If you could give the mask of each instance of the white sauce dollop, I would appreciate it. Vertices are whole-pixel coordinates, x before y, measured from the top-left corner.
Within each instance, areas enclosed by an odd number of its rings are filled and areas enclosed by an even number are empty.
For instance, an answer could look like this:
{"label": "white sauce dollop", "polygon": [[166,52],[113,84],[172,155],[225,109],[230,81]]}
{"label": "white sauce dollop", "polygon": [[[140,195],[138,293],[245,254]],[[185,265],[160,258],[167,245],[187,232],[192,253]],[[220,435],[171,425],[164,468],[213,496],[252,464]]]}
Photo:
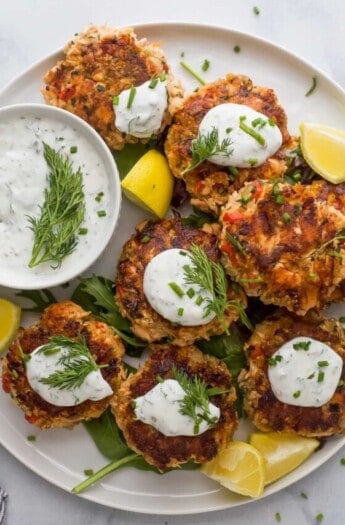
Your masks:
{"label": "white sauce dollop", "polygon": [[319,407],[327,403],[332,397],[340,380],[343,364],[341,357],[328,345],[312,338],[306,337],[297,337],[282,345],[272,356],[268,369],[268,376],[274,394],[281,402],[296,406],[309,407]]}
{"label": "white sauce dollop", "polygon": [[[189,416],[181,414],[181,402],[184,398],[186,394],[178,382],[172,378],[159,383],[144,395],[135,399],[135,414],[138,419],[143,422],[149,424],[166,436],[195,436],[201,434],[210,428],[208,423],[204,420],[201,421],[197,432],[194,432],[195,421]],[[217,422],[220,416],[220,409],[212,403],[209,402],[209,417],[213,419]],[[197,413],[203,413],[202,409],[196,408]]]}
{"label": "white sauce dollop", "polygon": [[117,103],[113,105],[115,116],[115,127],[121,131],[139,138],[147,138],[159,133],[168,102],[167,89],[167,84],[166,80],[154,79],[158,81],[155,86],[151,88],[148,86],[152,85],[152,79],[135,88],[135,94],[129,109],[128,107],[131,94],[131,89],[123,90],[118,96]]}
{"label": "white sauce dollop", "polygon": [[[57,406],[75,406],[87,400],[97,401],[111,395],[113,392],[109,384],[102,377],[100,370],[90,372],[86,377],[80,387],[69,389],[59,389],[40,382],[40,379],[46,378],[55,372],[64,369],[64,366],[58,362],[60,356],[69,354],[69,349],[62,346],[59,352],[49,355],[45,355],[41,350],[46,345],[42,345],[34,350],[30,355],[30,359],[26,362],[26,373],[28,381],[32,389],[46,401]],[[80,355],[80,360],[84,357]]]}
{"label": "white sauce dollop", "polygon": [[[185,326],[194,326],[208,324],[215,316],[215,312],[210,312],[205,318],[205,306],[207,303],[207,299],[212,299],[212,295],[206,290],[195,285],[190,285],[185,283],[185,274],[183,266],[192,264],[188,251],[179,249],[170,249],[162,252],[155,256],[148,264],[145,269],[143,281],[143,289],[146,297],[152,308],[158,312],[161,316],[170,321]],[[183,295],[179,296],[169,283],[175,283],[181,290]]]}
{"label": "white sauce dollop", "polygon": [[[208,157],[208,160],[218,165],[225,166],[230,166],[242,168],[249,167],[255,167],[262,164],[279,149],[282,144],[282,135],[277,125],[265,115],[254,110],[244,104],[225,103],[214,107],[209,110],[202,120],[199,127],[198,136],[208,136],[215,128],[218,132],[218,143],[221,144],[225,140],[229,140],[230,144],[227,148],[227,153],[219,153]],[[263,144],[260,144],[258,140],[240,127],[242,121],[244,126],[246,126],[262,137]]]}

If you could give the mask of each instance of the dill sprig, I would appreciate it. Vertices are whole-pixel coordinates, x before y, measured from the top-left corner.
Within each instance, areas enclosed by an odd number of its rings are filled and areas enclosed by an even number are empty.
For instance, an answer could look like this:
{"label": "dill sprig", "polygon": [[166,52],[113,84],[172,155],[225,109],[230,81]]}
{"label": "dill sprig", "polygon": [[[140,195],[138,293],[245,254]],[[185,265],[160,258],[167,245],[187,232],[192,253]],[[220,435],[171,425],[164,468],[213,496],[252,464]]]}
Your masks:
{"label": "dill sprig", "polygon": [[345,239],[345,229],[341,229],[340,231],[335,234],[332,238],[322,244],[317,249],[313,250],[311,254],[308,255],[311,256],[317,256],[321,253],[332,244]]}
{"label": "dill sprig", "polygon": [[32,250],[32,256],[28,266],[31,268],[45,262],[50,262],[54,263],[53,269],[59,267],[66,256],[72,253],[78,242],[78,230],[84,219],[85,211],[85,206],[83,188],[83,176],[80,168],[74,173],[72,163],[67,156],[63,156],[44,142],[44,157],[50,169],[48,176],[48,185],[44,193],[44,202],[40,209],[40,217],[28,216],[30,227],[34,234],[34,242]]}
{"label": "dill sprig", "polygon": [[228,149],[231,144],[230,138],[223,139],[223,141],[219,144],[219,134],[217,128],[213,128],[211,132],[206,135],[201,134],[197,136],[197,138],[192,141],[190,146],[192,157],[192,161],[190,165],[182,171],[182,175],[194,169],[211,156],[218,154],[223,154],[227,156],[231,155],[233,150]]}
{"label": "dill sprig", "polygon": [[194,434],[198,434],[200,425],[203,420],[211,427],[217,423],[217,418],[210,416],[209,397],[222,394],[229,392],[218,387],[208,388],[205,382],[195,375],[191,380],[184,371],[178,370],[174,365],[173,370],[174,376],[186,394],[182,401],[180,401],[180,413],[190,417],[194,422],[194,426],[193,430]]}
{"label": "dill sprig", "polygon": [[46,377],[39,380],[42,383],[61,390],[70,390],[80,387],[89,373],[103,367],[108,365],[97,365],[90,352],[85,342],[80,336],[78,340],[73,340],[67,337],[60,335],[50,337],[50,342],[42,347],[39,352],[47,356],[51,355],[55,353],[61,352],[61,348],[65,348],[69,351],[62,353],[57,362],[64,368],[55,372]]}
{"label": "dill sprig", "polygon": [[204,317],[206,317],[213,311],[222,324],[226,334],[228,334],[228,328],[225,323],[224,317],[225,311],[228,307],[235,307],[239,314],[241,322],[247,327],[251,326],[249,321],[240,302],[236,300],[229,301],[227,297],[227,279],[222,265],[209,259],[205,251],[194,243],[191,247],[191,265],[187,264],[183,266],[185,284],[196,285],[210,292],[211,298],[205,298]]}

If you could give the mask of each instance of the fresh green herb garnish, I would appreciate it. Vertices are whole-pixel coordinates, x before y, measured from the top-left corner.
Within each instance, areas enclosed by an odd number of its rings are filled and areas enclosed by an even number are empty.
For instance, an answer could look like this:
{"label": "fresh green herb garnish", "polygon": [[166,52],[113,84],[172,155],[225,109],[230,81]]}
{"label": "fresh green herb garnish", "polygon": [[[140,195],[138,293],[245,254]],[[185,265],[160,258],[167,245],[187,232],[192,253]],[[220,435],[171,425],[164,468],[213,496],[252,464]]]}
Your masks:
{"label": "fresh green herb garnish", "polygon": [[300,492],[302,493],[300,494],[302,498],[307,499],[308,499],[308,495],[304,492]]}
{"label": "fresh green herb garnish", "polygon": [[324,517],[323,513],[319,513],[315,518],[317,522],[319,522],[323,521]]}
{"label": "fresh green herb garnish", "polygon": [[340,464],[343,466],[345,466],[345,458],[341,458],[340,460]]}
{"label": "fresh green herb garnish", "polygon": [[233,50],[235,53],[239,53],[241,50],[240,46],[239,45],[235,45],[233,49]]}
{"label": "fresh green herb garnish", "polygon": [[70,148],[70,152],[71,154],[75,154],[78,150],[77,146],[71,146]]}
{"label": "fresh green herb garnish", "polygon": [[85,476],[90,476],[94,475],[94,473],[93,469],[84,469],[84,472]]}
{"label": "fresh green herb garnish", "polygon": [[158,82],[158,78],[154,76],[151,80],[148,87],[151,89],[154,89],[156,86]]}
{"label": "fresh green herb garnish", "polygon": [[345,229],[342,229],[335,235],[330,239],[324,243],[318,248],[313,251],[310,255],[316,255],[325,250],[328,246],[334,242],[340,241],[345,239]]}
{"label": "fresh green herb garnish", "polygon": [[301,392],[299,389],[297,392],[296,390],[293,394],[294,399],[295,398],[299,398],[301,394]]}
{"label": "fresh green herb garnish", "polygon": [[132,106],[136,93],[136,88],[132,85],[130,89],[127,104],[127,109],[130,109]]}
{"label": "fresh green herb garnish", "polygon": [[237,308],[241,320],[247,327],[251,326],[250,322],[245,313],[243,307],[238,300],[229,301],[227,297],[227,279],[222,265],[211,260],[207,256],[206,252],[194,243],[191,248],[191,265],[184,265],[185,280],[186,284],[196,285],[210,292],[211,298],[205,297],[204,317],[208,316],[212,311],[223,325],[225,331],[228,335],[228,328],[225,324],[224,317],[226,309],[231,306]]}
{"label": "fresh green herb garnish", "polygon": [[268,358],[268,363],[270,366],[274,366],[279,362],[282,360],[282,356],[280,355],[275,355],[277,356]]}
{"label": "fresh green herb garnish", "polygon": [[282,221],[286,224],[287,224],[291,221],[291,217],[289,213],[285,212],[286,213],[283,213],[282,217]]}
{"label": "fresh green herb garnish", "polygon": [[34,435],[28,435],[27,438],[28,441],[32,442],[36,441],[36,436]]}
{"label": "fresh green herb garnish", "polygon": [[294,343],[293,345],[293,349],[296,350],[301,350],[308,351],[311,344],[311,341],[300,341],[302,342]]}
{"label": "fresh green herb garnish", "polygon": [[326,361],[318,361],[318,363],[317,363],[319,367],[325,367],[329,366],[329,362],[325,360]]}
{"label": "fresh green herb garnish", "polygon": [[144,244],[148,243],[151,239],[152,238],[147,235],[143,236],[140,240],[140,242]]}
{"label": "fresh green herb garnish", "polygon": [[200,228],[206,223],[213,223],[215,220],[214,216],[210,214],[201,211],[196,208],[193,208],[193,213],[186,217],[182,217],[182,224],[185,225],[191,226],[196,228]]}
{"label": "fresh green herb garnish", "polygon": [[245,115],[241,115],[239,118],[239,128],[258,142],[261,146],[265,146],[266,145],[266,141],[264,137],[253,128],[249,126],[245,123],[246,117]]}
{"label": "fresh green herb garnish", "polygon": [[44,193],[44,202],[40,209],[41,213],[39,218],[30,216],[28,219],[34,235],[34,241],[31,259],[28,266],[31,268],[45,262],[51,262],[55,264],[54,268],[59,268],[64,258],[73,252],[78,242],[78,230],[84,219],[85,211],[85,205],[83,189],[83,176],[80,168],[74,173],[71,161],[44,142],[44,157],[49,167],[48,186]]}
{"label": "fresh green herb garnish", "polygon": [[97,202],[101,202],[102,199],[104,195],[104,192],[102,191],[100,192],[96,195],[95,200]]}
{"label": "fresh green herb garnish", "polygon": [[305,94],[306,97],[310,96],[315,90],[317,86],[317,79],[316,77],[312,77],[312,84],[308,91]]}
{"label": "fresh green herb garnish", "polygon": [[175,282],[169,282],[168,285],[175,293],[177,295],[180,297],[182,297],[184,296],[184,292],[182,288]]}
{"label": "fresh green herb garnish", "polygon": [[85,342],[81,337],[77,340],[73,340],[67,337],[61,335],[51,336],[49,343],[41,347],[38,353],[44,353],[49,352],[50,354],[55,353],[56,349],[60,350],[61,346],[69,350],[62,354],[57,363],[63,367],[63,368],[54,372],[47,377],[39,379],[40,382],[60,390],[70,390],[80,387],[89,373],[108,365],[97,365],[90,352]]}
{"label": "fresh green herb garnish", "polygon": [[179,309],[178,307],[177,315],[180,317],[182,317],[184,313],[184,308],[180,307]]}
{"label": "fresh green herb garnish", "polygon": [[114,105],[118,105],[119,103],[119,95],[114,95],[112,99],[113,106]]}
{"label": "fresh green herb garnish", "polygon": [[234,236],[227,232],[226,233],[226,237],[229,242],[244,256],[246,256],[246,250],[239,240]]}
{"label": "fresh green herb garnish", "polygon": [[210,61],[206,59],[205,59],[202,66],[202,71],[206,72],[209,68],[210,64]]}
{"label": "fresh green herb garnish", "polygon": [[182,175],[194,169],[211,156],[217,154],[222,154],[226,156],[230,156],[233,151],[228,149],[231,144],[231,139],[224,139],[219,145],[219,134],[217,128],[213,128],[211,132],[206,135],[198,135],[197,138],[192,141],[190,147],[192,156],[192,160],[191,165],[186,168],[182,171]]}
{"label": "fresh green herb garnish", "polygon": [[325,374],[323,371],[319,371],[317,379],[318,384],[319,383],[323,382]]}
{"label": "fresh green herb garnish", "polygon": [[281,519],[281,514],[278,512],[275,513],[275,518],[277,522],[281,522],[282,518]]}
{"label": "fresh green herb garnish", "polygon": [[259,15],[260,13],[260,9],[256,6],[253,7],[253,12],[255,15]]}
{"label": "fresh green herb garnish", "polygon": [[107,214],[105,210],[98,210],[97,213],[98,217],[105,217]]}
{"label": "fresh green herb garnish", "polygon": [[213,426],[217,423],[217,418],[211,417],[209,405],[209,398],[214,395],[219,395],[228,392],[217,387],[213,388],[208,388],[205,382],[195,375],[192,379],[188,377],[186,373],[179,370],[174,366],[173,371],[174,376],[186,394],[184,398],[180,403],[180,413],[190,417],[194,423],[193,434],[198,434],[200,425],[203,420],[207,422],[209,426]]}
{"label": "fresh green herb garnish", "polygon": [[58,302],[57,298],[55,297],[49,289],[43,289],[41,290],[23,290],[16,293],[16,296],[22,297],[31,300],[35,306],[29,307],[23,307],[22,310],[40,313],[44,311],[44,309],[53,304]]}
{"label": "fresh green herb garnish", "polygon": [[204,79],[197,74],[195,70],[184,61],[180,61],[180,65],[197,80],[200,84],[205,85],[206,83]]}

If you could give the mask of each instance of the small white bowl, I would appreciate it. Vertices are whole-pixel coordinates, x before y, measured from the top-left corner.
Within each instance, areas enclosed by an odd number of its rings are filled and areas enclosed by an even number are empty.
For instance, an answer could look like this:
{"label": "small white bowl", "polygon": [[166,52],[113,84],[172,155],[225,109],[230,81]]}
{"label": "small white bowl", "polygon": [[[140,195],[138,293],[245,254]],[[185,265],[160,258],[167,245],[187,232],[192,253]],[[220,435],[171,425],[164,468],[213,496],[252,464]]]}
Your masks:
{"label": "small white bowl", "polygon": [[[80,274],[95,262],[107,245],[117,224],[121,205],[121,192],[119,174],[111,152],[97,132],[82,119],[64,110],[45,104],[15,104],[0,109],[0,285],[16,289],[41,289],[58,285],[68,281]],[[44,200],[44,190],[47,185],[48,166],[43,155],[43,141],[73,161],[73,172],[80,167],[83,174],[83,183],[86,208],[85,219],[81,227],[87,230],[87,233],[78,237],[79,241],[73,252],[63,259],[61,266],[54,269],[52,263],[46,262],[32,268],[28,266],[30,260],[34,237],[27,216],[39,217]]]}

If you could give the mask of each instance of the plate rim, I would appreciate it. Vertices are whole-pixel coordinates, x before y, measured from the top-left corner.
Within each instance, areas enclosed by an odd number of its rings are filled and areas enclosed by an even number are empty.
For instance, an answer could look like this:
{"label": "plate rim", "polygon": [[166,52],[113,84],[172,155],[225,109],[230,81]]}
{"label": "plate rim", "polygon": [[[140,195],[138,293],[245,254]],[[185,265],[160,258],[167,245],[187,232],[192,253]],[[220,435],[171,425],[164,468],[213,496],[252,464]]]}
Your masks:
{"label": "plate rim", "polygon": [[[326,72],[309,61],[299,56],[293,51],[266,38],[250,33],[217,24],[211,24],[192,22],[169,21],[158,22],[158,21],[122,25],[117,27],[132,28],[136,31],[147,32],[149,37],[150,27],[155,30],[167,28],[178,30],[185,29],[189,27],[195,30],[211,30],[215,32],[224,32],[230,37],[236,37],[266,46],[299,63],[313,72],[321,75],[339,95],[345,99],[345,89]],[[260,498],[256,499],[243,498],[243,500],[221,504],[216,504],[216,507],[207,510],[187,509],[164,512],[147,507],[135,508],[128,505],[113,505],[100,496],[89,491],[78,496],[90,502],[103,505],[111,508],[138,513],[156,515],[164,514],[168,516],[206,513],[232,509],[239,506],[251,504],[261,500],[280,491],[302,479],[320,467],[340,450],[345,444],[345,436],[335,436],[333,446],[317,465],[305,465],[303,475],[295,480],[289,481],[290,476],[294,471],[283,478],[279,482],[279,487],[275,488],[276,482],[268,487]],[[63,53],[64,47],[60,47],[35,61],[4,85],[0,91],[0,107],[3,106],[1,99],[7,95],[8,91],[24,77],[47,62],[56,58]],[[49,472],[43,473],[28,461],[25,456],[19,454],[8,445],[3,443],[0,434],[0,444],[14,457],[34,473],[54,485],[69,493],[71,489],[57,480],[50,477]],[[180,502],[182,498],[176,496],[175,500]]]}

